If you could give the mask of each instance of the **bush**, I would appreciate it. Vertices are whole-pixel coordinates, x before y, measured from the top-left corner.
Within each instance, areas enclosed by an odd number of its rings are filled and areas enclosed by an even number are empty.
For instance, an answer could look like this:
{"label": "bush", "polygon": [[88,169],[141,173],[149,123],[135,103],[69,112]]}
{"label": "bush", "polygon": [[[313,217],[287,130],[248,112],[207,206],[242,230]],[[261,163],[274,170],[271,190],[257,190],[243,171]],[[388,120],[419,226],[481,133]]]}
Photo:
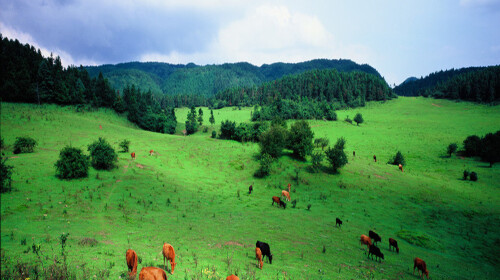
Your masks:
{"label": "bush", "polygon": [[220,139],[226,139],[230,140],[234,138],[235,137],[236,127],[236,123],[233,121],[226,120],[226,121],[221,122],[221,128],[220,133],[219,135]]}
{"label": "bush", "polygon": [[471,172],[470,175],[470,180],[473,181],[477,181],[478,179],[477,173],[475,172]]}
{"label": "bush", "polygon": [[348,115],[345,119],[345,121],[351,124],[352,124],[352,121],[349,117]]}
{"label": "bush", "polygon": [[323,160],[324,156],[324,154],[320,152],[314,152],[313,154],[312,152],[311,158],[313,171],[316,172],[321,168],[321,164]]}
{"label": "bush", "polygon": [[286,141],[288,132],[285,128],[279,125],[274,125],[267,131],[261,134],[260,139],[260,149],[262,155],[267,154],[274,158],[278,158],[281,154],[286,145]]}
{"label": "bush", "polygon": [[1,157],[0,155],[0,193],[9,192],[13,189],[11,188],[12,184],[12,180],[11,178],[13,166],[10,166],[6,164],[7,159],[4,155],[3,152]]}
{"label": "bush", "polygon": [[451,157],[452,154],[456,152],[458,147],[456,143],[452,143],[448,145],[447,150],[448,155]]}
{"label": "bush", "polygon": [[130,141],[126,139],[125,139],[119,143],[119,147],[123,149],[122,150],[121,152],[128,153],[129,151],[129,149]]}
{"label": "bush", "polygon": [[467,178],[469,175],[469,171],[468,170],[464,170],[463,173],[463,180],[467,180]]}
{"label": "bush", "polygon": [[3,149],[4,147],[4,143],[5,143],[3,138],[0,138],[0,149]]}
{"label": "bush", "polygon": [[273,161],[273,158],[268,154],[266,153],[262,155],[260,161],[260,165],[259,169],[255,172],[254,176],[259,178],[264,177],[270,174],[271,169],[271,165]]}
{"label": "bush", "polygon": [[88,150],[90,153],[91,159],[91,163],[94,168],[98,170],[109,170],[115,167],[115,163],[117,160],[117,155],[115,151],[107,141],[103,138],[99,137],[99,139],[93,143],[88,146]]}
{"label": "bush", "polygon": [[464,155],[468,157],[480,156],[481,146],[481,140],[478,136],[474,135],[470,136],[469,136],[463,141],[464,147]]}
{"label": "bush", "polygon": [[362,115],[359,113],[357,113],[354,118],[354,120],[357,124],[359,127],[359,124],[364,122]]}
{"label": "bush", "polygon": [[307,121],[302,120],[296,122],[290,127],[290,131],[287,138],[287,147],[293,151],[293,154],[301,159],[305,159],[305,157],[311,153],[313,149],[313,144],[312,142],[314,135]]}
{"label": "bush", "polygon": [[212,136],[210,137],[215,138],[216,138],[216,131],[212,131]]}
{"label": "bush", "polygon": [[61,179],[70,179],[86,177],[88,176],[89,161],[89,157],[83,154],[82,150],[77,148],[67,146],[60,151],[59,160],[55,164],[56,172],[56,176]]}
{"label": "bush", "polygon": [[15,142],[14,145],[14,149],[13,153],[15,154],[24,153],[32,153],[37,143],[33,138],[29,137],[17,137]]}
{"label": "bush", "polygon": [[319,148],[320,146],[322,149],[322,150],[329,145],[329,139],[325,137],[323,138],[318,138],[314,140],[314,142],[315,146]]}
{"label": "bush", "polygon": [[204,126],[206,127],[203,127],[203,133],[207,133],[208,131],[208,127]]}
{"label": "bush", "polygon": [[405,165],[405,161],[404,157],[400,151],[398,151],[392,160],[388,162],[390,164],[397,165],[401,164],[403,166]]}
{"label": "bush", "polygon": [[346,164],[348,163],[347,156],[344,151],[344,147],[346,142],[342,137],[338,139],[336,144],[335,144],[334,148],[329,147],[325,152],[326,157],[332,166],[332,167],[335,172]]}

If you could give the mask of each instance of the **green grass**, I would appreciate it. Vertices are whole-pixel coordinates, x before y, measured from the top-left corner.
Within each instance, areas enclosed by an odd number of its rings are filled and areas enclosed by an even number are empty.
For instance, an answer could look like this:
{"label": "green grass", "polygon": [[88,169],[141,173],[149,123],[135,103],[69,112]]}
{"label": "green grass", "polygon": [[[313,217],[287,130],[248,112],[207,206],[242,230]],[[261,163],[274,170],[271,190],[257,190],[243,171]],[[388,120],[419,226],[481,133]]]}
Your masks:
{"label": "green grass", "polygon": [[[82,279],[85,267],[95,273],[106,268],[114,280],[126,270],[125,253],[128,248],[134,249],[144,262],[138,266],[163,266],[161,251],[163,241],[172,244],[177,253],[175,274],[168,279],[222,279],[235,272],[243,279],[419,279],[412,275],[413,258],[418,256],[426,261],[431,279],[493,279],[500,273],[497,263],[500,228],[500,163],[492,167],[473,159],[446,156],[446,147],[453,142],[462,143],[466,136],[476,134],[480,136],[500,129],[500,107],[422,98],[401,98],[384,103],[370,103],[364,108],[338,111],[338,122],[310,121],[316,137],[328,137],[332,146],[338,137],[346,137],[349,162],[338,174],[309,172],[310,162],[299,162],[286,155],[274,164],[272,175],[265,179],[256,179],[252,175],[259,166],[254,157],[259,151],[258,144],[211,139],[210,112],[204,107],[204,122],[210,128],[208,133],[199,132],[191,136],[165,135],[143,131],[107,109],[89,113],[76,113],[72,107],[42,106],[2,103],[1,118],[1,134],[6,144],[5,152],[14,168],[14,192],[1,195],[1,246],[3,254],[9,258],[34,264],[39,262],[35,254],[23,252],[34,243],[40,244],[45,267],[61,252],[60,235],[69,232],[66,250],[70,268]],[[133,162],[129,154],[119,153],[118,168],[108,172],[91,169],[88,179],[65,181],[56,179],[54,165],[65,144],[85,149],[99,137],[104,137],[118,150],[120,140],[130,139],[130,152],[136,152],[138,158]],[[380,247],[386,258],[382,263],[367,259],[359,243],[359,235],[368,233],[371,228],[382,236]],[[252,108],[214,110],[216,131],[223,120],[247,121]],[[273,264],[264,263],[263,271],[257,268],[254,248],[256,240],[268,242],[274,255]],[[30,136],[39,141],[34,154],[12,155],[12,146],[17,136]],[[284,210],[271,206],[271,197],[280,193],[288,183],[292,184],[291,200],[297,199],[297,207]],[[403,171],[386,163],[399,149],[408,162]],[[348,114],[352,119],[358,111],[366,122],[357,127],[342,121]],[[480,180],[473,182],[460,180],[464,169],[477,172]],[[178,135],[183,128],[188,109],[177,109]],[[400,255],[388,250],[388,237],[398,239]],[[345,221],[341,230],[335,227],[336,216]],[[94,246],[84,245],[92,238],[99,242]],[[250,183],[255,187],[252,195],[247,195]],[[298,184],[295,180],[296,168],[300,168]],[[149,156],[149,149],[155,150],[155,156]],[[379,162],[372,162],[374,153]]]}

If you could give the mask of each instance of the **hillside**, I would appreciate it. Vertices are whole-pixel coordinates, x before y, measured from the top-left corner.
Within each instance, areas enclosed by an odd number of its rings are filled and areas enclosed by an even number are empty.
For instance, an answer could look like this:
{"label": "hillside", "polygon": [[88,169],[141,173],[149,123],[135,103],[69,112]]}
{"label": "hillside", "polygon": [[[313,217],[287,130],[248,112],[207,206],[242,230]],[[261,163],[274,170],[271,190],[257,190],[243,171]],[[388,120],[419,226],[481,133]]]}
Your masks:
{"label": "hillside", "polygon": [[185,65],[175,65],[166,63],[152,62],[143,63],[139,62],[124,63],[113,65],[91,66],[86,67],[91,77],[96,77],[101,71],[114,88],[123,90],[127,83],[134,84],[145,91],[162,92],[168,94],[199,94],[209,96],[228,88],[257,86],[265,82],[278,79],[284,76],[296,74],[315,69],[334,69],[345,72],[359,71],[369,73],[381,77],[379,73],[371,66],[364,64],[360,65],[350,60],[341,59],[339,60],[318,59],[299,63],[281,63],[265,64],[259,67],[244,62],[238,63],[228,63],[220,65],[212,65],[200,66],[192,63]]}
{"label": "hillside", "polygon": [[[138,270],[146,266],[164,267],[160,248],[165,241],[175,246],[177,264],[174,275],[168,275],[169,279],[222,279],[235,272],[243,279],[418,279],[412,274],[413,258],[417,256],[427,261],[430,279],[494,279],[500,272],[497,262],[500,228],[500,163],[492,167],[473,159],[446,156],[446,145],[452,142],[460,143],[467,135],[481,135],[498,130],[500,107],[421,98],[399,98],[383,102],[368,102],[366,107],[337,111],[339,119],[361,112],[366,122],[359,126],[343,122],[309,121],[316,137],[326,137],[333,144],[339,136],[345,137],[349,163],[335,175],[326,168],[320,173],[309,173],[310,161],[301,162],[285,155],[274,163],[271,175],[263,180],[251,176],[259,166],[255,158],[259,149],[257,144],[213,139],[209,136],[212,129],[218,129],[223,120],[246,121],[250,119],[252,108],[214,110],[216,124],[207,133],[199,132],[191,136],[169,135],[143,131],[108,109],[77,113],[74,107],[67,106],[2,103],[1,130],[6,146],[2,151],[9,157],[6,163],[14,167],[14,192],[1,194],[1,279],[12,279],[13,271],[28,271],[22,278],[36,279],[34,269],[62,267],[61,234],[68,233],[66,252],[69,271],[77,278],[124,279],[126,274],[125,250],[133,248],[142,260]],[[62,147],[69,145],[83,149],[87,154],[87,145],[104,136],[115,148],[125,138],[131,141],[130,149],[138,155],[134,162],[128,153],[119,153],[118,168],[111,171],[97,171],[91,168],[88,179],[66,181],[55,178],[54,164]],[[380,247],[386,258],[381,262],[368,259],[358,237],[372,229],[382,236]],[[28,135],[39,141],[34,153],[13,155],[12,146],[16,137]],[[256,267],[255,248],[256,240],[268,242],[274,255],[272,265],[265,261],[262,271]],[[280,193],[289,182],[292,186],[291,199],[298,201],[294,209],[289,201],[285,210],[271,205],[271,197]],[[385,163],[400,149],[407,161],[404,172]],[[461,180],[463,169],[478,172],[479,180],[475,182]],[[176,109],[179,132],[183,127],[188,108]],[[387,242],[389,237],[397,238],[401,253],[389,252]],[[40,245],[40,259],[32,250],[32,244]],[[336,216],[345,221],[341,229],[335,226]],[[248,187],[252,183],[255,192],[248,196]],[[154,149],[154,156],[149,156],[149,149]],[[297,168],[300,179],[295,180]],[[374,153],[379,160],[373,163]]]}

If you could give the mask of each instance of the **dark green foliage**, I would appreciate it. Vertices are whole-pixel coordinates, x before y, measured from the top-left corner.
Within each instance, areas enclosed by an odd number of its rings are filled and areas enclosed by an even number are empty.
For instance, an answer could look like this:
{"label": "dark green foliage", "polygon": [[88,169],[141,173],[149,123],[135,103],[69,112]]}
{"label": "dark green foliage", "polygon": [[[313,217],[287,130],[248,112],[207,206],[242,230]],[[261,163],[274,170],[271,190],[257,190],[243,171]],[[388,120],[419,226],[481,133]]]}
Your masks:
{"label": "dark green foliage", "polygon": [[467,180],[467,179],[469,175],[469,171],[468,170],[464,170],[463,173],[463,180]]}
{"label": "dark green foliage", "polygon": [[203,122],[203,112],[201,108],[199,108],[197,122],[198,120],[199,125],[202,126]]}
{"label": "dark green foliage", "polygon": [[98,170],[109,170],[115,167],[115,163],[117,162],[117,155],[115,151],[107,141],[103,138],[99,137],[99,139],[88,146],[88,150],[90,153],[91,163],[94,168]]}
{"label": "dark green foliage", "polygon": [[74,147],[67,146],[60,151],[59,160],[55,164],[56,172],[56,176],[61,179],[70,179],[86,177],[88,176],[89,162],[89,157],[83,154],[82,150]]}
{"label": "dark green foliage", "polygon": [[212,136],[210,137],[215,138],[216,138],[216,131],[212,131]]}
{"label": "dark green foliage", "polygon": [[349,123],[352,124],[352,120],[348,117],[350,116],[346,116],[345,120],[343,120]]}
{"label": "dark green foliage", "polygon": [[313,145],[312,141],[314,137],[314,134],[311,129],[307,121],[302,120],[296,122],[290,127],[290,131],[288,134],[287,144],[287,148],[293,151],[293,154],[299,158],[304,159],[308,155],[310,155],[313,149]]}
{"label": "dark green foliage", "polygon": [[196,111],[194,106],[192,106],[190,111],[188,113],[186,123],[185,121],[187,135],[189,135],[195,133],[198,129],[197,116]]}
{"label": "dark green foliage", "polygon": [[492,167],[494,163],[499,162],[500,160],[500,130],[495,133],[489,133],[484,136],[481,141],[481,147],[482,147],[480,155],[482,161],[490,163],[490,167]]}
{"label": "dark green foliage", "polygon": [[278,158],[282,155],[282,150],[285,149],[288,132],[284,127],[277,125],[271,127],[268,131],[262,133],[259,139],[260,151],[261,155],[268,154],[274,158]]}
{"label": "dark green foliage", "polygon": [[125,153],[129,152],[129,149],[130,141],[126,139],[122,140],[119,144],[119,146],[122,150],[120,151]]}
{"label": "dark green foliage", "polygon": [[236,123],[233,121],[226,120],[226,121],[221,122],[221,130],[219,135],[220,139],[224,139],[231,140],[235,138],[236,127]]}
{"label": "dark green foliage", "polygon": [[359,113],[357,113],[354,118],[354,120],[357,124],[358,126],[359,124],[364,122],[364,120],[361,114]]}
{"label": "dark green foliage", "polygon": [[313,152],[311,155],[312,168],[314,172],[318,172],[320,169],[322,165],[323,157],[324,159],[324,154],[321,152]]}
{"label": "dark green foliage", "polygon": [[473,181],[477,181],[478,179],[477,173],[475,172],[471,172],[470,175],[470,180]]}
{"label": "dark green foliage", "polygon": [[211,114],[210,119],[209,117],[209,121],[213,127],[213,124],[214,126],[215,121],[213,113],[213,110],[210,110]]}
{"label": "dark green foliage", "polygon": [[339,138],[333,148],[330,147],[326,149],[325,154],[327,159],[330,163],[334,171],[337,172],[339,168],[340,168],[347,164],[348,162],[347,156],[344,151],[345,144],[346,142],[344,138]]}
{"label": "dark green foliage", "polygon": [[14,145],[13,153],[15,154],[24,153],[32,153],[37,143],[33,138],[29,137],[17,137],[15,142]]}
{"label": "dark green foliage", "polygon": [[447,150],[447,154],[451,157],[452,154],[456,152],[458,147],[456,143],[452,143],[448,145]]}
{"label": "dark green foliage", "polygon": [[390,164],[397,165],[401,164],[403,166],[405,165],[405,161],[404,157],[400,151],[398,151],[394,157],[393,158],[393,159],[388,162]]}
{"label": "dark green foliage", "polygon": [[481,138],[475,135],[471,135],[473,136],[469,136],[463,141],[464,147],[464,155],[468,157],[470,157],[479,156],[481,148]]}
{"label": "dark green foliage", "polygon": [[3,138],[0,138],[0,149],[3,149],[4,147],[4,143],[5,143]]}
{"label": "dark green foliage", "polygon": [[322,150],[329,145],[329,139],[325,137],[321,138],[318,138],[314,140],[314,145],[315,143],[316,147],[321,147],[322,149]]}
{"label": "dark green foliage", "polygon": [[262,153],[260,160],[260,164],[259,169],[255,172],[254,176],[257,177],[261,178],[266,176],[270,174],[272,162],[273,162],[273,157],[270,155],[266,153],[264,153],[263,155]]}
{"label": "dark green foliage", "polygon": [[0,193],[9,192],[11,191],[12,187],[12,178],[11,180],[13,166],[7,165],[7,157],[2,153],[0,157]]}

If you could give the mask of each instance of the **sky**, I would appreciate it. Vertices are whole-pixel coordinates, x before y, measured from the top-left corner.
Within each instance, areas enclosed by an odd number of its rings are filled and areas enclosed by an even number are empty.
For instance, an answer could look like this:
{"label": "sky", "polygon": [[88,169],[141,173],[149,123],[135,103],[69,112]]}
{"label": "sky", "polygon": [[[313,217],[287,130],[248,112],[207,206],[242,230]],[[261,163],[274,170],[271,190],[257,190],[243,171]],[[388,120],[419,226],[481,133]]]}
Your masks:
{"label": "sky", "polygon": [[309,0],[305,1],[285,0],[268,1],[204,0],[0,0],[0,32],[2,36],[35,46],[46,56],[53,54],[61,57],[63,65],[91,65],[112,64],[134,61],[155,61],[176,64],[186,64],[192,62],[199,65],[216,64],[246,61],[257,66],[278,62],[300,62],[318,58],[335,59],[350,59],[360,64],[368,64],[377,69],[390,85],[399,84],[410,76],[421,77],[437,71],[455,68],[496,65],[500,64],[500,0],[422,0],[418,1],[396,0]]}

